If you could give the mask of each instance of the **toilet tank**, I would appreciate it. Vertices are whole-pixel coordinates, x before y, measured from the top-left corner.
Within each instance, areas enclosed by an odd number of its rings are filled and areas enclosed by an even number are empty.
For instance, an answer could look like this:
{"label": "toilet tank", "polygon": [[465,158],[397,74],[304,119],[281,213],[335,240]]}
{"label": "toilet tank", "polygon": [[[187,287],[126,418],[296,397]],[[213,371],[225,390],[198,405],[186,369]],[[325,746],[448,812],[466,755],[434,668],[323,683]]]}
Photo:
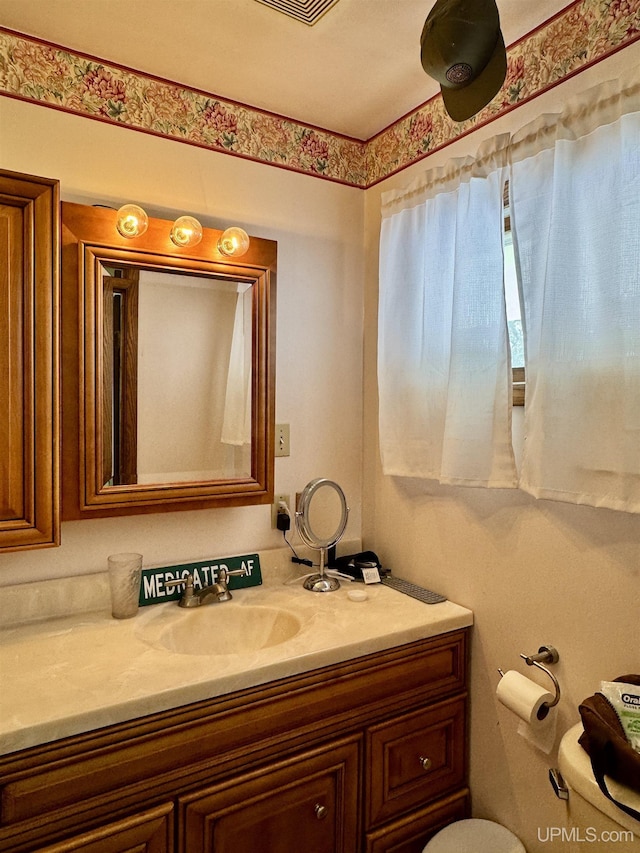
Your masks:
{"label": "toilet tank", "polygon": [[[559,751],[559,768],[570,791],[568,803],[568,816],[576,841],[579,836],[592,843],[580,843],[582,849],[609,850],[613,853],[640,853],[640,820],[635,820],[617,807],[601,792],[593,774],[589,757],[578,741],[583,731],[582,724],[577,724],[567,731],[561,741]],[[616,798],[640,812],[640,793],[607,779],[609,790]]]}

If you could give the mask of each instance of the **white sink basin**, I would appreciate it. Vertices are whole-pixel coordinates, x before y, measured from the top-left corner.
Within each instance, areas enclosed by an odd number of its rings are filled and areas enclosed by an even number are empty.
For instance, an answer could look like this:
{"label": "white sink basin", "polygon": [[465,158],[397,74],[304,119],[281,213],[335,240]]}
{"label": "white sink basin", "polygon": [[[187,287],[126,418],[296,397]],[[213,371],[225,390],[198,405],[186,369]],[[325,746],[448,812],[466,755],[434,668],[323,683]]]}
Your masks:
{"label": "white sink basin", "polygon": [[[301,629],[302,623],[294,614],[280,608],[257,606],[246,606],[236,607],[232,604],[220,603],[182,610],[171,619],[159,633],[151,631],[153,643],[175,653],[191,655],[226,655],[253,652],[279,645],[296,636]],[[147,632],[141,631],[141,635],[144,639]]]}

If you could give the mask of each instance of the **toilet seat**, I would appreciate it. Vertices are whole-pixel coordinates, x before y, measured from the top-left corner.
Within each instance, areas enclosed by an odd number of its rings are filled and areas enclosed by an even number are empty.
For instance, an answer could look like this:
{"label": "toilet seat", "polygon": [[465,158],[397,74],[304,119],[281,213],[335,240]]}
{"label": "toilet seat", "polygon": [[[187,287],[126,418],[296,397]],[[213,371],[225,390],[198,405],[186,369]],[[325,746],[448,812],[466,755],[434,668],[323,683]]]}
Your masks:
{"label": "toilet seat", "polygon": [[433,837],[423,849],[423,853],[526,853],[525,848],[516,836],[505,827],[492,821],[481,819],[467,819],[454,822],[447,826]]}

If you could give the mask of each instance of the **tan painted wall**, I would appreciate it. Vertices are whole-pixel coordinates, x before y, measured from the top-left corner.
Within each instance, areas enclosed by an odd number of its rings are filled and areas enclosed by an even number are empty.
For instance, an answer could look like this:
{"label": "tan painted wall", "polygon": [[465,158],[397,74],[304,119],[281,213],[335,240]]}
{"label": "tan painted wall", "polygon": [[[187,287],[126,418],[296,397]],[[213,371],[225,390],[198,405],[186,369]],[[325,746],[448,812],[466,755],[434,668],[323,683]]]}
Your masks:
{"label": "tan painted wall", "polygon": [[[360,538],[362,387],[362,321],[363,287],[362,261],[363,191],[204,150],[0,97],[0,162],[3,168],[60,179],[62,200],[119,205],[129,200],[144,204],[149,213],[169,218],[185,212],[198,216],[206,227],[222,227],[238,223],[251,234],[278,241],[277,383],[276,420],[291,426],[291,457],[276,459],[276,492],[294,495],[311,479],[322,475],[341,482],[352,509],[346,536]],[[0,584],[103,570],[107,554],[128,549],[142,552],[148,566],[246,553],[284,545],[281,534],[271,529],[271,508],[263,506],[63,523],[61,548],[0,556]]]}
{"label": "tan painted wall", "polygon": [[517,734],[517,718],[496,702],[497,668],[528,670],[517,655],[537,651],[540,644],[551,643],[559,649],[561,660],[555,669],[563,690],[557,730],[563,731],[578,720],[577,704],[604,680],[640,669],[638,625],[640,618],[640,516],[537,500],[517,491],[441,487],[433,482],[383,477],[379,463],[376,416],[377,251],[380,222],[380,195],[383,190],[406,185],[415,175],[452,157],[475,152],[482,139],[521,126],[540,113],[558,111],[567,95],[616,76],[617,71],[640,61],[640,46],[636,44],[528,104],[366,193],[365,246],[366,255],[365,332],[363,546],[374,549],[401,576],[438,590],[475,611],[471,675],[471,789],[474,815],[499,821],[520,835],[529,853],[567,849],[548,841],[547,827],[563,826],[565,807],[554,796],[547,780],[548,767],[556,765],[556,752],[545,756]]}

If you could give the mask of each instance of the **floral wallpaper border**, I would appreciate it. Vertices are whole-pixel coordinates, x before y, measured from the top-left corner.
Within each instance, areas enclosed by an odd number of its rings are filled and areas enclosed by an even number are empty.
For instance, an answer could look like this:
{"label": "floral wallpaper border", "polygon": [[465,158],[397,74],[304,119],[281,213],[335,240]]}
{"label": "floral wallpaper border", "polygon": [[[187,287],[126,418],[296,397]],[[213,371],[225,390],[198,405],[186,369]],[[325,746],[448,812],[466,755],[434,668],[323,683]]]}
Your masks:
{"label": "floral wallpaper border", "polygon": [[437,96],[399,120],[367,142],[366,161],[367,187],[416,162],[460,137],[497,118],[640,38],[640,0],[577,0],[537,29],[510,47],[507,52],[508,65],[504,86],[487,107],[466,122],[456,123],[447,115],[441,96]]}
{"label": "floral wallpaper border", "polygon": [[521,104],[640,38],[640,3],[636,0],[576,0],[550,20],[508,49],[508,74],[500,94],[482,111],[467,122],[455,123],[448,117],[439,94],[369,140],[357,140],[160,79],[0,28],[0,94],[213,150],[361,188],[369,187]]}

